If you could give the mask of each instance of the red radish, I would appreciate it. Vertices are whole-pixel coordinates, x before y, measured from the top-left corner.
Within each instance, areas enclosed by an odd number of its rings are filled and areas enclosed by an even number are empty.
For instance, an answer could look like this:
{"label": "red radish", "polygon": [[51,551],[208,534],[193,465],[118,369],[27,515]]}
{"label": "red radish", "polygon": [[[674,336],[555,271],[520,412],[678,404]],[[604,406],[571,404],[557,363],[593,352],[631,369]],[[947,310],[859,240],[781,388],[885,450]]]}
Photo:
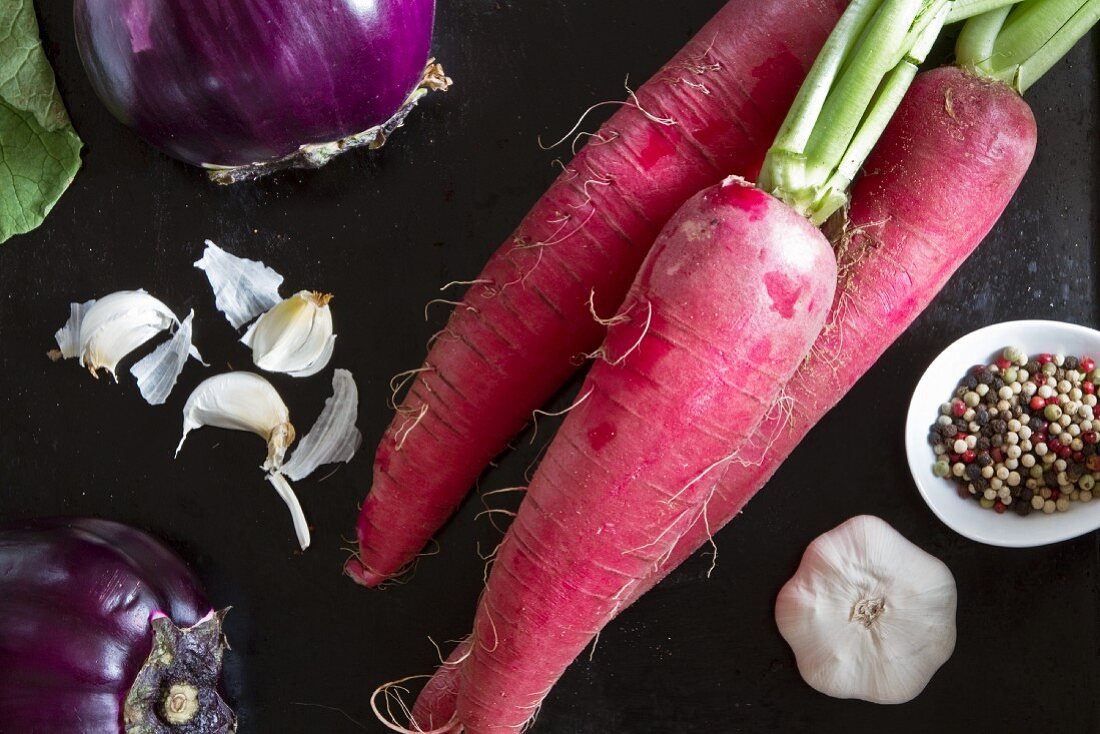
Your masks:
{"label": "red radish", "polygon": [[[732,519],[789,455],[809,430],[850,388],[924,308],[993,225],[1015,191],[1031,159],[1035,145],[1035,124],[1030,110],[1022,98],[1003,84],[991,83],[952,67],[919,75],[853,187],[848,232],[839,263],[842,280],[824,331],[814,344],[806,368],[795,373],[784,392],[791,405],[790,413],[774,412],[756,433],[779,438],[757,456],[742,455],[749,465],[738,463],[727,471],[706,508],[708,522],[693,526],[658,570],[630,592],[632,602],[708,541],[710,535]],[[443,691],[435,680],[418,698],[416,712],[433,710],[437,721],[446,720],[453,711],[455,694]],[[437,672],[439,679],[454,679],[458,673],[454,669]]]}
{"label": "red radish", "polygon": [[440,666],[422,690],[415,703],[410,716],[413,731],[422,731],[426,732],[438,729],[447,730],[454,721],[458,692],[461,666],[469,656],[472,642],[468,638],[458,644],[446,660]]}
{"label": "red radish", "polygon": [[616,309],[660,228],[688,197],[730,173],[754,175],[810,63],[839,17],[842,0],[732,0],[590,140],[477,278],[430,351],[376,452],[372,489],[361,509],[357,530],[361,552],[345,566],[351,578],[374,587],[405,567],[453,512],[483,470],[580,364],[579,356],[596,348],[606,330],[589,315],[588,299],[594,292],[596,309],[603,314]]}
{"label": "red radish", "polygon": [[821,328],[836,285],[835,259],[827,241],[809,221],[769,194],[733,177],[690,198],[662,231],[618,314],[576,401],[547,452],[512,525],[500,547],[474,622],[470,655],[461,666],[456,719],[470,732],[514,732],[527,722],[555,680],[699,516],[723,467],[737,460],[736,449],[757,432],[757,426]]}

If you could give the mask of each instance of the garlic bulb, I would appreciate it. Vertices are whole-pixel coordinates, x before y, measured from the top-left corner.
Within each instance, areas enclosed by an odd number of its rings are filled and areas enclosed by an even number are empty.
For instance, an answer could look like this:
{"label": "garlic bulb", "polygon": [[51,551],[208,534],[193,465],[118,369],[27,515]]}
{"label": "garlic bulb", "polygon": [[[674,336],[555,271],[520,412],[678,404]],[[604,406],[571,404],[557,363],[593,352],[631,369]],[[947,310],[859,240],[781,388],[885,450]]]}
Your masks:
{"label": "garlic bulb", "polygon": [[254,364],[262,370],[284,373],[297,377],[314,375],[327,365],[333,353],[335,338],[330,307],[331,295],[303,290],[279,303],[263,314],[249,327],[241,341],[252,349]]}
{"label": "garlic bulb", "polygon": [[953,654],[956,638],[955,618],[957,595],[955,580],[946,565],[910,542],[880,518],[863,515],[851,519],[814,540],[807,549],[797,572],[780,591],[774,612],[779,630],[794,652],[801,675],[816,690],[837,698],[857,698],[876,703],[893,704],[909,701],[923,690],[937,669]]}

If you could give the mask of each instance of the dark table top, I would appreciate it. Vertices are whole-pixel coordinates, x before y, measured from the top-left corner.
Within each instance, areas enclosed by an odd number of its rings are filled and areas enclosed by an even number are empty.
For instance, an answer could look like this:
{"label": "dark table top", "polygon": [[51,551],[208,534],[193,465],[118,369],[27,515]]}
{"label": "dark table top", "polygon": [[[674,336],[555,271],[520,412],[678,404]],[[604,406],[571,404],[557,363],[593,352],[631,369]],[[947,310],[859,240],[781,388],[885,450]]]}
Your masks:
{"label": "dark table top", "polygon": [[[441,308],[425,323],[422,308],[444,282],[471,277],[553,178],[552,153],[538,149],[536,135],[560,135],[591,102],[620,96],[625,72],[640,83],[685,42],[722,2],[661,3],[455,0],[439,6],[435,51],[457,83],[450,93],[429,98],[380,152],[350,154],[318,172],[283,175],[255,184],[222,189],[142,143],[112,118],[94,96],[77,58],[67,0],[39,1],[42,33],[72,118],[86,145],[83,168],[42,229],[0,247],[0,517],[85,513],[134,523],[162,537],[197,569],[217,605],[232,605],[227,683],[245,732],[383,732],[369,712],[368,695],[381,682],[434,668],[434,640],[457,638],[469,629],[483,571],[477,551],[494,546],[500,537],[471,500],[440,537],[442,553],[421,563],[413,582],[381,592],[362,590],[340,575],[358,504],[367,488],[374,445],[392,415],[385,405],[389,376],[420,363],[426,340],[447,316]],[[1049,547],[1015,550],[979,546],[948,531],[921,501],[908,474],[901,442],[905,405],[924,366],[947,344],[972,328],[1015,317],[1053,318],[1100,327],[1097,275],[1100,252],[1097,37],[1094,33],[1028,94],[1041,130],[1036,162],[998,226],[925,313],[811,435],[745,513],[718,536],[719,566],[707,580],[708,558],[697,556],[605,630],[593,657],[576,661],[544,705],[535,731],[562,734],[607,732],[1100,731],[1100,562],[1097,533]],[[217,310],[203,274],[191,267],[207,237],[240,255],[262,259],[287,277],[285,288],[333,291],[338,343],[332,366],[351,369],[360,387],[364,448],[354,462],[326,479],[299,482],[298,491],[315,530],[313,548],[298,554],[285,508],[256,469],[263,449],[255,437],[208,428],[192,436],[179,459],[173,460],[186,395],[208,372],[190,365],[166,406],[146,406],[126,372],[118,385],[45,358],[71,301],[142,286],[180,313],[196,309],[195,339],[215,369],[247,366],[250,356]],[[959,587],[958,648],[920,698],[893,708],[827,698],[806,686],[773,622],[773,600],[811,538],[858,513],[875,513],[951,567]],[[302,428],[312,423],[330,389],[328,371],[310,380],[272,377]],[[524,441],[480,482],[483,490],[517,485],[538,448]],[[576,382],[558,398],[567,406]]]}

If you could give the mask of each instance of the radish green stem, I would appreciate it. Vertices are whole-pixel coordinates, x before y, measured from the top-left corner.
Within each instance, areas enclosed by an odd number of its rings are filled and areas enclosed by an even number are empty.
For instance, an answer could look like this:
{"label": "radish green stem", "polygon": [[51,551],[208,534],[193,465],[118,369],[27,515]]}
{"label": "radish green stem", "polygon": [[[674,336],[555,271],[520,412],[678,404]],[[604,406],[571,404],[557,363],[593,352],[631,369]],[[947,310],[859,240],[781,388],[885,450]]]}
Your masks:
{"label": "radish green stem", "polygon": [[976,69],[979,65],[992,57],[995,43],[1012,8],[1010,6],[1000,8],[979,16],[966,23],[960,32],[956,45],[956,62],[959,66]]}
{"label": "radish green stem", "polygon": [[945,25],[969,19],[982,14],[1017,3],[1020,0],[954,0],[951,4],[950,11],[945,21]]}
{"label": "radish green stem", "polygon": [[958,38],[956,53],[959,64],[982,76],[1008,83],[1021,93],[1033,84],[1100,20],[1100,0],[1027,0],[1007,11],[1003,8],[969,20]]}
{"label": "radish green stem", "polygon": [[835,199],[835,207],[826,207],[834,210],[843,206],[846,200],[846,191],[896,111],[922,63],[927,55],[946,21],[950,7],[948,3],[940,6],[917,39],[911,50],[886,76],[868,112],[854,137],[837,169],[825,186],[826,196]]}
{"label": "radish green stem", "polygon": [[766,158],[758,182],[761,188],[774,194],[818,225],[844,204],[848,184],[872,148],[899,102],[946,18],[949,5],[947,0],[855,0],[847,9],[812,68]]}
{"label": "radish green stem", "polygon": [[850,54],[853,46],[876,11],[880,3],[873,0],[854,0],[843,15],[815,61],[793,104],[773,144],[773,150],[795,153],[801,153],[805,148],[829,91],[839,71],[841,64]]}

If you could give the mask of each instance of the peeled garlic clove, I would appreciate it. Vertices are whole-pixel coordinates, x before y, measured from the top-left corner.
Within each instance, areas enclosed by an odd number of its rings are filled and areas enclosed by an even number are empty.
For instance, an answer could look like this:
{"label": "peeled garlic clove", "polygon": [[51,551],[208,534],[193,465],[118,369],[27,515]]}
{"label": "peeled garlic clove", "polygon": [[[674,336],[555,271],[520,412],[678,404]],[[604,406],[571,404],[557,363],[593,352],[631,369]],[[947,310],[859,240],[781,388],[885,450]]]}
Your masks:
{"label": "peeled garlic clove", "polygon": [[210,240],[205,240],[206,249],[200,259],[193,265],[205,272],[215,295],[216,306],[237,329],[280,302],[279,287],[283,281],[283,276],[261,262],[235,256],[220,248]]}
{"label": "peeled garlic clove", "polygon": [[262,469],[275,471],[281,467],[286,450],[294,440],[295,432],[289,420],[289,410],[273,386],[261,376],[247,372],[231,372],[210,377],[198,385],[188,399],[183,410],[184,421],[182,438],[176,450],[177,456],[190,431],[209,425],[226,429],[253,432],[268,443],[268,454]]}
{"label": "peeled garlic clove", "polygon": [[333,377],[333,395],[326,400],[323,410],[310,430],[301,440],[288,461],[282,466],[282,473],[291,479],[298,481],[308,476],[320,466],[325,464],[350,461],[358,449],[363,437],[355,425],[358,409],[358,397],[356,385],[350,372],[343,369],[335,369]]}
{"label": "peeled garlic clove", "polygon": [[309,376],[323,369],[331,358],[335,341],[331,311],[329,305],[332,295],[306,291],[301,291],[266,311],[248,330],[241,341],[252,348],[254,365],[267,371],[285,373],[298,377]]}
{"label": "peeled garlic clove", "polygon": [[815,539],[806,550],[798,570],[780,592],[774,612],[779,630],[794,652],[801,675],[816,690],[837,698],[856,698],[883,704],[903,703],[917,696],[954,650],[956,638],[955,616],[957,600],[955,580],[946,565],[910,542],[880,518],[859,515]]}
{"label": "peeled garlic clove", "polygon": [[117,380],[116,365],[131,352],[164,330],[177,323],[176,317],[166,305],[143,290],[116,292],[97,300],[71,305],[70,319],[55,335],[60,355],[65,358],[78,357],[81,365],[87,367],[94,375],[98,369],[104,368]]}

